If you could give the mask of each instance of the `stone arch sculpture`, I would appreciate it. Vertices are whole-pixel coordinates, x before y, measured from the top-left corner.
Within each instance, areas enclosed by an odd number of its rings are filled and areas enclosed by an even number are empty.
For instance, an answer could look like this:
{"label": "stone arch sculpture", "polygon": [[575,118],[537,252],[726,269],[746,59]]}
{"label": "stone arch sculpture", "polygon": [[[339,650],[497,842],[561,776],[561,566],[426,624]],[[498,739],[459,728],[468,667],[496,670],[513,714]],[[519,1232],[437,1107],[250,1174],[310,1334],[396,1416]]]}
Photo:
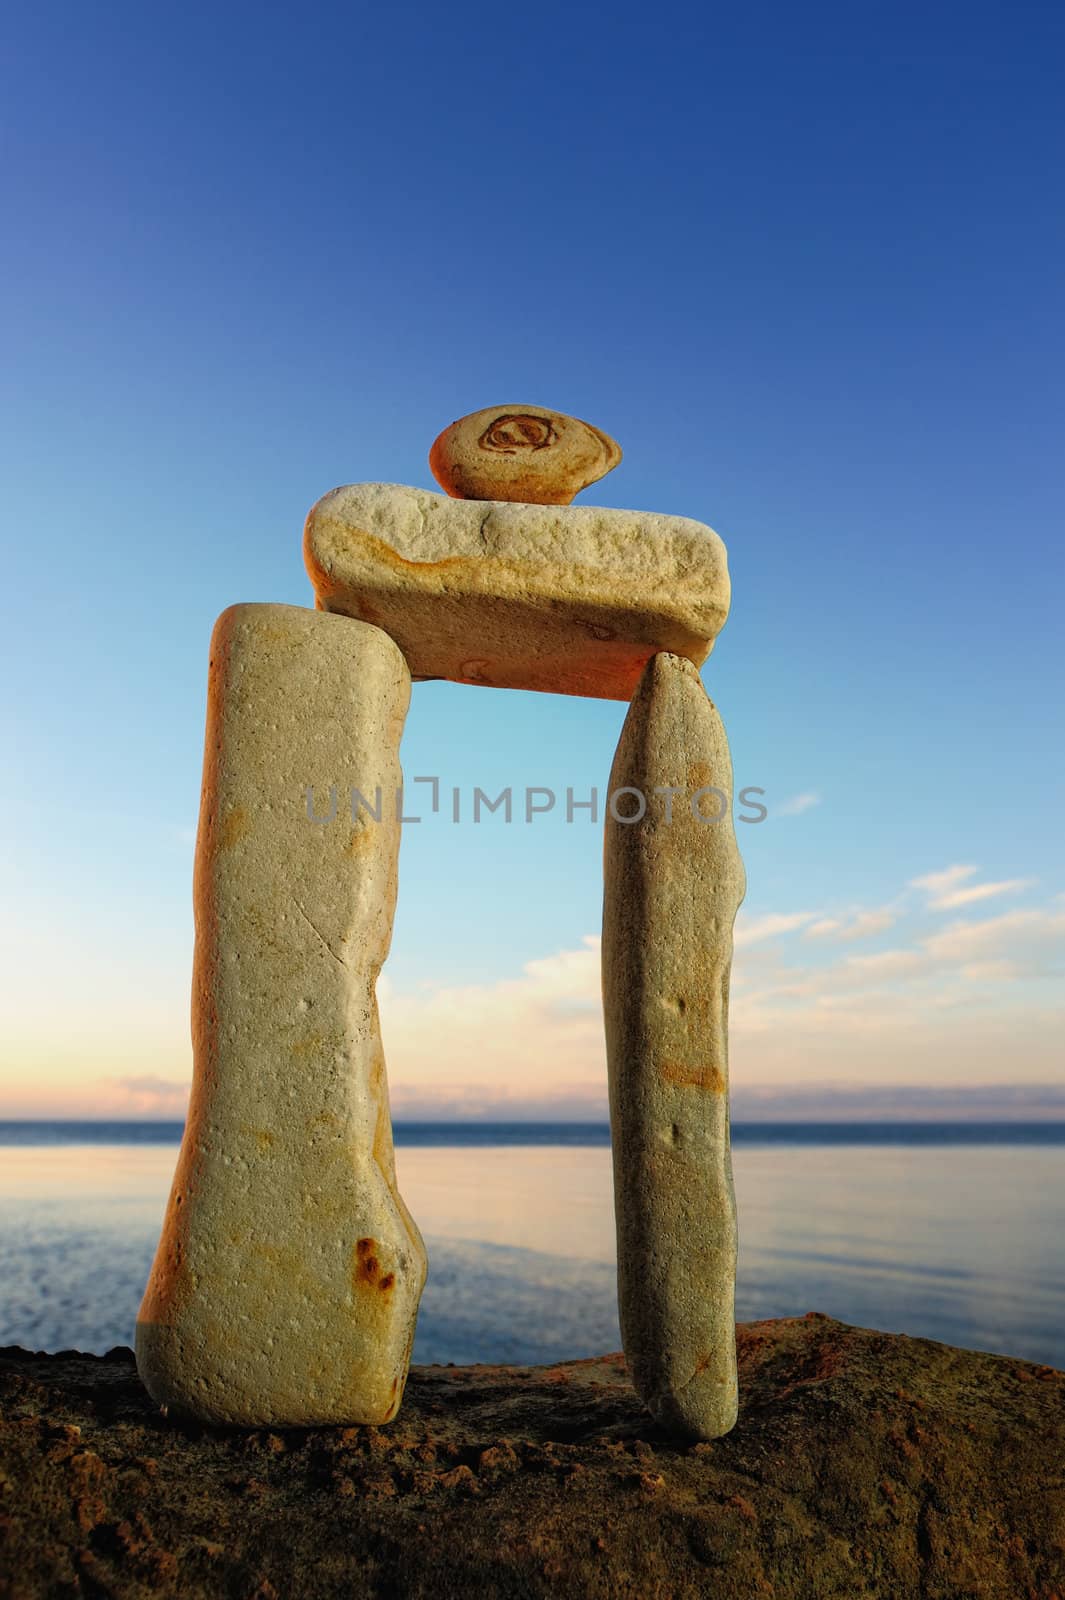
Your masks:
{"label": "stone arch sculpture", "polygon": [[[574,496],[620,461],[619,446],[593,426],[542,407],[484,409],[451,425],[433,445],[429,464],[446,494],[371,482],[333,490],[309,512],[303,546],[317,607],[235,604],[217,620],[211,644],[203,785],[194,870],[193,1085],[185,1136],[136,1332],[138,1371],[163,1406],[217,1424],[286,1426],[389,1422],[400,1406],[428,1261],[421,1236],[397,1189],[375,982],[390,945],[401,815],[399,745],[413,680],[435,678],[629,701],[610,779],[617,801],[605,823],[603,974],[617,1227],[619,1308],[626,1361],[638,1392],[662,1424],[707,1439],[733,1427],[737,1403],[734,1322],[736,1227],[729,1144],[727,1018],[733,923],[745,886],[731,818],[731,770],[726,736],[698,672],[729,612],[726,550],[710,527],[682,517],[571,505]],[[335,796],[332,810],[312,811],[306,796]],[[711,789],[727,798],[720,812],[703,803]]]}

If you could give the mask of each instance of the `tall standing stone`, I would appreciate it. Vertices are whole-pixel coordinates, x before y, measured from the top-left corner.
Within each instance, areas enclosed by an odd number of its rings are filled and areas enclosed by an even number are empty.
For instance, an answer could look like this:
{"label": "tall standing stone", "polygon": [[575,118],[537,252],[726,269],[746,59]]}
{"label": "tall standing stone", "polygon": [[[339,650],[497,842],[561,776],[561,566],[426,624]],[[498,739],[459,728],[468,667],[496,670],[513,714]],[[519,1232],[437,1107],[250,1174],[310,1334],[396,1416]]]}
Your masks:
{"label": "tall standing stone", "polygon": [[[389,947],[397,883],[399,743],[410,694],[410,675],[399,649],[379,628],[283,604],[236,605],[221,615],[212,638],[203,790],[194,877],[196,934],[193,992],[194,1081],[188,1119],[160,1243],[136,1328],[141,1377],[156,1401],[215,1423],[295,1425],[389,1421],[400,1405],[427,1266],[423,1242],[397,1191],[375,983]],[[358,802],[352,816],[352,788],[380,812],[380,822]]]}
{"label": "tall standing stone", "polygon": [[624,1349],[634,1386],[660,1423],[700,1438],[718,1437],[733,1427],[737,1413],[734,1300],[737,1231],[729,1136],[727,1022],[733,922],[746,886],[731,817],[732,777],[726,733],[693,663],[674,654],[658,654],[649,661],[627,715],[611,773],[611,812],[606,822],[603,971],[618,1249],[619,1308]]}

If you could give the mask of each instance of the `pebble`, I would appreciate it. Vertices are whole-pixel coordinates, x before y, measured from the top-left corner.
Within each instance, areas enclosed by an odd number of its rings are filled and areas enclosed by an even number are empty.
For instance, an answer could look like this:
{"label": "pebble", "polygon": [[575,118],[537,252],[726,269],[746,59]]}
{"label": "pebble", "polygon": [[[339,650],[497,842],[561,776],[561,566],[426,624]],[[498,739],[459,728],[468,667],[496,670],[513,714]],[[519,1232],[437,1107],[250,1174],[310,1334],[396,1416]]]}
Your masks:
{"label": "pebble", "polygon": [[450,497],[471,500],[517,501],[534,504],[568,505],[580,491],[602,478],[620,462],[623,452],[613,439],[589,423],[546,408],[523,404],[482,409],[451,423],[434,441],[428,459],[433,476]]}

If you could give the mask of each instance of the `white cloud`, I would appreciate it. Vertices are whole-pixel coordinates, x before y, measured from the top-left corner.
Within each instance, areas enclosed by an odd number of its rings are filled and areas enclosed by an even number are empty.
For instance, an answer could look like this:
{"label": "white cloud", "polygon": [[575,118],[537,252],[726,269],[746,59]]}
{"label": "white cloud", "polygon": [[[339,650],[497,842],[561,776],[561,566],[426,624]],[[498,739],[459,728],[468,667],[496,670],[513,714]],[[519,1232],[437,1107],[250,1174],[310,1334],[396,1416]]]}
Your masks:
{"label": "white cloud", "polygon": [[965,964],[960,969],[962,976],[971,983],[987,984],[1011,982],[1024,976],[1024,970],[1018,962],[1005,959],[992,959]]}
{"label": "white cloud", "polygon": [[855,956],[851,955],[844,958],[841,969],[843,973],[857,974],[866,979],[873,977],[880,979],[911,975],[920,972],[927,964],[921,952],[904,949],[894,949],[869,955]]}
{"label": "white cloud", "polygon": [[804,937],[834,942],[849,942],[871,937],[893,926],[897,917],[891,909],[883,909],[858,912],[848,917],[831,917],[818,920],[805,929]]}
{"label": "white cloud", "polygon": [[980,869],[974,865],[954,865],[945,869],[910,880],[910,887],[925,891],[930,908],[938,910],[956,909],[1005,894],[1016,893],[1031,886],[1035,879],[1017,878],[975,884],[970,882]]}
{"label": "white cloud", "polygon": [[188,1082],[172,1080],[149,1074],[102,1079],[102,1094],[99,1114],[107,1116],[183,1119],[186,1112],[190,1087]]}
{"label": "white cloud", "polygon": [[1065,912],[1032,909],[1014,911],[978,921],[959,920],[921,942],[923,947],[936,962],[964,966],[979,963],[1009,961],[1015,973],[1024,972],[1032,976],[1057,970],[1065,943]]}
{"label": "white cloud", "polygon": [[955,909],[1005,894],[1016,893],[1031,886],[1034,880],[1019,878],[968,886],[940,896],[932,903],[936,909]]}
{"label": "white cloud", "polygon": [[953,865],[940,871],[927,874],[910,880],[909,886],[927,891],[930,898],[934,899],[943,893],[952,890],[976,874],[979,869],[974,865]]}
{"label": "white cloud", "polygon": [[774,815],[780,816],[799,815],[821,804],[821,797],[819,793],[812,791],[805,791],[791,797],[780,804],[771,808]]}
{"label": "white cloud", "polygon": [[737,949],[747,947],[798,929],[813,921],[816,914],[808,912],[780,913],[770,913],[757,916],[747,915],[741,912],[736,923],[734,942]]}

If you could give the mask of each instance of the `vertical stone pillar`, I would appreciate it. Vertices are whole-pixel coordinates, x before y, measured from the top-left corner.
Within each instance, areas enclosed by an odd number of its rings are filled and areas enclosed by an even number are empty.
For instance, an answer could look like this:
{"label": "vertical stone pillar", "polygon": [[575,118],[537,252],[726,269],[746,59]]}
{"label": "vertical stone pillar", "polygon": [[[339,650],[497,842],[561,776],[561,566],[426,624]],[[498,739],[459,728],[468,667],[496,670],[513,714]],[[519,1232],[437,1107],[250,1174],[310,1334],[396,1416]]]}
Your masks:
{"label": "vertical stone pillar", "polygon": [[726,735],[695,666],[674,654],[659,654],[649,661],[627,714],[611,773],[611,812],[606,821],[603,973],[618,1248],[619,1309],[624,1349],[633,1384],[660,1423],[703,1439],[719,1436],[733,1427],[737,1413],[734,1300],[737,1235],[729,1136],[727,1022],[733,922],[746,886],[731,817],[732,775]]}
{"label": "vertical stone pillar", "polygon": [[[400,1405],[427,1266],[423,1242],[397,1191],[375,984],[390,943],[397,880],[399,747],[411,683],[401,650],[381,630],[361,622],[289,605],[235,605],[220,616],[212,638],[203,788],[194,880],[196,934],[192,1010],[194,1079],[188,1119],[161,1239],[137,1325],[137,1367],[158,1402],[215,1423],[295,1425],[389,1421]],[[352,806],[353,787],[381,814]]]}

